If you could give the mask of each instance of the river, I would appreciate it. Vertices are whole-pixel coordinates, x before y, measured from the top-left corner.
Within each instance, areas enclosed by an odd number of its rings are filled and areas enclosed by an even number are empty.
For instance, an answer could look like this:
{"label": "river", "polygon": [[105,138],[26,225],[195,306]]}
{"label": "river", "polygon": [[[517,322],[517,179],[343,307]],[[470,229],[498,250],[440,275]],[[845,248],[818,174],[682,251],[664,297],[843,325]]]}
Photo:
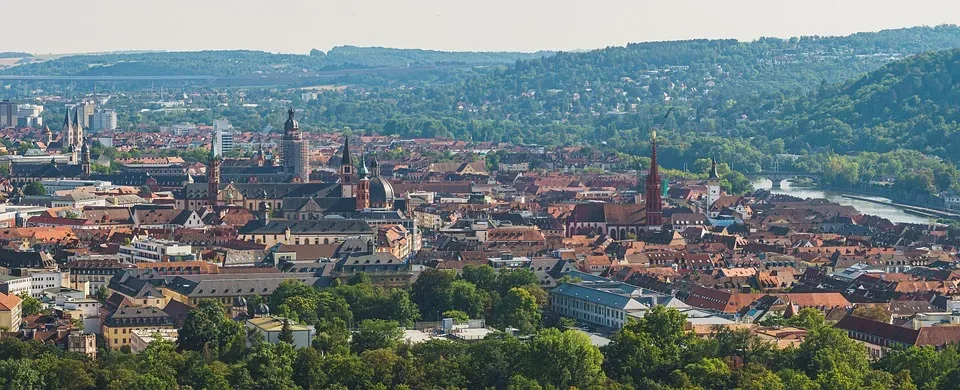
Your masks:
{"label": "river", "polygon": [[[792,187],[790,181],[783,181],[782,188],[772,190],[773,193],[790,195],[801,198],[822,198],[843,205],[853,206],[863,214],[874,215],[884,218],[896,223],[907,223],[928,224],[929,220],[923,217],[905,213],[902,208],[892,205],[884,205],[853,199],[843,197],[840,192],[819,189],[815,187]],[[771,189],[773,183],[769,180],[765,179],[753,182],[754,187],[758,189]],[[887,203],[891,202],[890,199],[868,195],[852,194],[862,198],[871,199]]]}

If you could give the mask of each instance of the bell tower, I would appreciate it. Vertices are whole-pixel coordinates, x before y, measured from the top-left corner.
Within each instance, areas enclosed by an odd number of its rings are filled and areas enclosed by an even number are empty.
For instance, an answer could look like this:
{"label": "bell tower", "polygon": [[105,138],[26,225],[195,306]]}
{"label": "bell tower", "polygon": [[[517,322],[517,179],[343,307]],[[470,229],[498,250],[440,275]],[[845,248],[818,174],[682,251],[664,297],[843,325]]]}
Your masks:
{"label": "bell tower", "polygon": [[81,147],[81,167],[82,177],[85,179],[89,178],[91,174],[91,160],[89,147],[86,141],[84,140]]}
{"label": "bell tower", "polygon": [[360,163],[360,169],[358,175],[359,179],[357,184],[355,197],[356,201],[356,209],[359,211],[370,207],[370,181],[368,169],[365,163],[363,154],[361,152]]}
{"label": "bell tower", "polygon": [[212,144],[211,146],[207,170],[208,182],[208,192],[209,204],[212,206],[216,206],[219,189],[219,185],[221,180],[221,157],[216,154]]}
{"label": "bell tower", "polygon": [[341,192],[341,196],[345,198],[354,197],[354,188],[356,184],[354,176],[354,167],[352,163],[352,158],[349,146],[349,138],[344,135],[344,144],[341,159],[340,176]]}
{"label": "bell tower", "polygon": [[720,179],[717,169],[717,164],[716,159],[712,159],[711,171],[707,181],[707,187],[706,210],[713,218],[717,215],[709,210],[719,199],[721,194]]}

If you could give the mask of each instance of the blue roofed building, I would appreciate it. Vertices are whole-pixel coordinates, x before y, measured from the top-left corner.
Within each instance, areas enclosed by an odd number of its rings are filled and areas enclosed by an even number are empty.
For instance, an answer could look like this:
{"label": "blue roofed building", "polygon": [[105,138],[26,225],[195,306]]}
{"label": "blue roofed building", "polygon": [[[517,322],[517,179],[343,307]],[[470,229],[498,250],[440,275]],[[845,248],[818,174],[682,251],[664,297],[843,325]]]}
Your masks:
{"label": "blue roofed building", "polygon": [[558,314],[596,325],[618,329],[624,325],[632,314],[643,312],[649,308],[618,288],[597,288],[584,286],[577,284],[563,284],[550,291],[551,309]]}

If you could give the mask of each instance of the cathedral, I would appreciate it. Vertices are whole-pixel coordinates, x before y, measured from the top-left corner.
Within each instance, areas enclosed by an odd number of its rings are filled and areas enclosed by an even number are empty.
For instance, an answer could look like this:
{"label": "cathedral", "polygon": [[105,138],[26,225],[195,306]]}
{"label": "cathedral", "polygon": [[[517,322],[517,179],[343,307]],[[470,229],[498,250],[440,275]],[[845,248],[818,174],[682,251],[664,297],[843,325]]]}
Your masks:
{"label": "cathedral", "polygon": [[72,152],[71,163],[78,163],[78,153],[82,147],[84,142],[84,131],[79,117],[80,113],[75,107],[72,121],[71,123],[70,112],[71,111],[67,110],[62,130],[61,131],[61,149]]}
{"label": "cathedral", "polygon": [[[225,171],[224,159],[211,152],[207,166],[206,183],[187,183],[176,197],[177,207],[192,210],[200,210],[209,206],[220,207],[241,207],[256,212],[268,207],[273,214],[282,215],[284,219],[299,220],[320,219],[327,215],[340,215],[346,217],[359,212],[378,212],[402,209],[403,203],[397,202],[392,184],[380,175],[379,165],[373,159],[368,166],[366,157],[361,151],[356,164],[348,139],[344,141],[338,183],[310,182],[307,144],[291,109],[284,127],[282,159],[278,170],[268,173],[273,166],[262,164],[262,151],[254,158],[258,166],[251,166],[246,170],[264,170],[255,180],[234,181]],[[269,175],[278,176],[278,180],[270,180]]]}
{"label": "cathedral", "polygon": [[70,164],[79,164],[79,154],[84,143],[84,130],[80,117],[81,113],[75,108],[72,117],[69,109],[66,110],[65,116],[59,138],[55,141],[53,133],[48,126],[44,126],[45,138],[44,143],[48,151],[53,151],[58,150],[65,154],[70,153]]}

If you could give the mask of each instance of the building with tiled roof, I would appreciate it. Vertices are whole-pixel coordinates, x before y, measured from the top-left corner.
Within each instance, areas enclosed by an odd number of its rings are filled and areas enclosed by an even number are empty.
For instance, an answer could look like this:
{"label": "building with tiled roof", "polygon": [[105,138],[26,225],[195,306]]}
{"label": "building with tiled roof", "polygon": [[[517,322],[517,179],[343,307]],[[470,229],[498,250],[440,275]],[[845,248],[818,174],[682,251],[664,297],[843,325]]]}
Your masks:
{"label": "building with tiled roof", "polygon": [[8,331],[19,331],[22,320],[22,311],[21,307],[22,299],[15,295],[0,293],[0,328],[4,328]]}
{"label": "building with tiled roof", "polygon": [[577,204],[567,221],[566,228],[567,236],[596,234],[601,235],[606,234],[615,239],[625,239],[630,235],[637,237],[646,230],[646,211],[644,205],[630,204],[596,203]]}
{"label": "building with tiled roof", "polygon": [[296,245],[305,244],[328,244],[340,242],[350,238],[359,238],[374,239],[375,233],[368,223],[363,220],[337,219],[322,219],[307,221],[270,220],[252,220],[238,230],[239,240],[254,242],[272,246],[279,243]]}
{"label": "building with tiled roof", "polygon": [[173,321],[171,317],[158,307],[127,306],[119,308],[105,318],[102,327],[102,334],[109,349],[119,350],[122,346],[130,346],[134,331],[147,331],[167,329],[173,329]]}
{"label": "building with tiled roof", "polygon": [[947,325],[921,327],[917,329],[902,327],[883,322],[851,315],[847,315],[833,326],[847,332],[848,336],[865,344],[873,357],[878,358],[882,357],[889,349],[897,347],[922,346],[930,346],[939,350],[950,344],[960,342],[960,315],[955,315],[957,321]]}
{"label": "building with tiled roof", "polygon": [[296,280],[307,285],[318,287],[327,287],[333,278],[322,276],[318,276],[314,273],[287,272],[285,273],[236,273],[205,274],[177,276],[164,283],[164,292],[169,298],[194,307],[203,299],[213,299],[229,306],[237,296],[256,296],[267,297],[286,280]]}
{"label": "building with tiled roof", "polygon": [[495,245],[544,245],[546,240],[542,232],[537,227],[527,227],[521,226],[519,227],[502,227],[489,229],[487,232],[486,242]]}
{"label": "building with tiled roof", "polygon": [[61,268],[65,271],[70,273],[70,283],[88,283],[91,293],[98,291],[101,288],[106,288],[110,280],[115,274],[124,269],[133,268],[133,265],[123,262],[120,256],[98,255],[92,256],[80,256],[72,258]]}
{"label": "building with tiled roof", "polygon": [[196,211],[180,209],[145,209],[141,210],[135,210],[133,217],[136,226],[145,229],[173,229],[180,228],[197,229],[205,226],[200,216]]}

